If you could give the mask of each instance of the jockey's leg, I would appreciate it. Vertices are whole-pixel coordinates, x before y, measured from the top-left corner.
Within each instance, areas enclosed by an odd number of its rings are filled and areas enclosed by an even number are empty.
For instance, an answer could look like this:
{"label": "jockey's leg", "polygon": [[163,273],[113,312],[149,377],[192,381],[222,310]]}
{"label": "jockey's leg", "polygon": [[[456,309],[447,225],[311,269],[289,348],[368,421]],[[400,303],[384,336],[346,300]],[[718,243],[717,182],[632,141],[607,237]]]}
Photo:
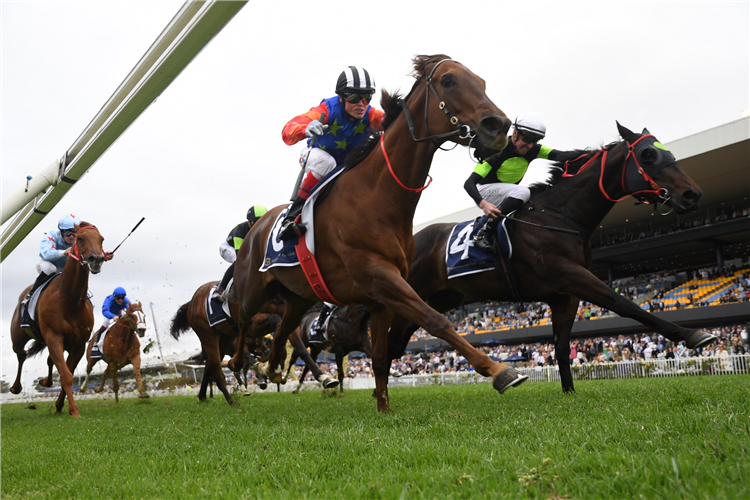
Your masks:
{"label": "jockey's leg", "polygon": [[28,306],[28,302],[35,291],[48,279],[50,275],[54,274],[57,270],[55,265],[47,261],[42,260],[38,263],[36,267],[39,274],[36,279],[30,290],[26,296],[22,301],[23,306]]}
{"label": "jockey's leg", "polygon": [[327,341],[325,324],[335,305],[325,302],[321,310],[313,334],[309,337],[309,341],[311,344],[318,343],[323,343]]}
{"label": "jockey's leg", "polygon": [[[530,197],[530,190],[526,187],[513,184],[499,183],[484,185],[479,187],[480,193],[487,201],[498,207],[502,214],[506,215],[520,208]],[[494,253],[495,249],[495,239],[496,229],[501,220],[501,217],[492,218],[479,230],[474,239],[474,245],[484,251],[490,253]]]}
{"label": "jockey's leg", "polygon": [[301,184],[298,192],[287,215],[284,220],[279,234],[279,238],[284,241],[290,240],[296,236],[301,236],[305,231],[305,227],[295,222],[300,213],[311,191],[321,178],[336,167],[335,159],[328,153],[318,148],[312,148],[309,152],[309,157],[307,156],[308,148],[304,148],[300,157],[302,162],[307,157],[307,163],[305,166],[306,174]]}
{"label": "jockey's leg", "polygon": [[212,300],[218,300],[225,303],[227,297],[225,292],[229,282],[232,279],[234,271],[234,263],[232,263],[227,270],[224,275],[221,281],[213,293],[211,297]]}

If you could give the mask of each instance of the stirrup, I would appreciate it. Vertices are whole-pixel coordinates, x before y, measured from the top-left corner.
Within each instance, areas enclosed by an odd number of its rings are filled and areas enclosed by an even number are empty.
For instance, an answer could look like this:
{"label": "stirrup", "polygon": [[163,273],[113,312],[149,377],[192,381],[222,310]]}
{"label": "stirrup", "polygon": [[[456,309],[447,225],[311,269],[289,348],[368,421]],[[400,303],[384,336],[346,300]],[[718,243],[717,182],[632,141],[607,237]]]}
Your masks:
{"label": "stirrup", "polygon": [[220,288],[216,288],[212,293],[211,298],[211,300],[216,300],[223,303],[226,302],[227,294],[226,290],[221,290]]}
{"label": "stirrup", "polygon": [[28,309],[28,306],[31,298],[31,294],[27,294],[21,302],[21,306]]}
{"label": "stirrup", "polygon": [[309,336],[309,343],[312,344],[322,344],[326,342],[327,340],[324,333],[321,332],[317,330],[314,330],[312,334],[312,335]]}
{"label": "stirrup", "polygon": [[473,241],[474,246],[488,253],[495,254],[495,238],[492,233],[482,234],[483,228],[475,237]]}

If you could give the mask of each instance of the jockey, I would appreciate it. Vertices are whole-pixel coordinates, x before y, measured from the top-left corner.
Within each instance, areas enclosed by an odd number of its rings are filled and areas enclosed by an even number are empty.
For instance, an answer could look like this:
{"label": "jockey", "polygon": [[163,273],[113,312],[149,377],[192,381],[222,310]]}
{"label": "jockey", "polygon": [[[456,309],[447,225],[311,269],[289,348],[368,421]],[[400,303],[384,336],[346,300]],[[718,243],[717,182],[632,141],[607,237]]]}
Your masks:
{"label": "jockey", "polygon": [[76,226],[81,224],[80,218],[72,214],[68,214],[61,218],[56,229],[48,232],[39,244],[39,252],[40,260],[36,265],[36,269],[39,274],[31,289],[22,302],[23,306],[27,306],[32,294],[52,275],[63,270],[70,250],[73,245],[77,231]]}
{"label": "jockey", "polygon": [[243,222],[234,227],[227,237],[220,245],[219,249],[221,257],[231,264],[225,273],[221,281],[210,298],[225,302],[227,297],[225,290],[231,278],[233,277],[234,263],[242,243],[250,229],[259,218],[267,212],[266,208],[259,205],[250,207],[247,213],[247,222]]}
{"label": "jockey", "polygon": [[100,328],[96,333],[93,340],[95,344],[98,343],[100,334],[105,331],[112,321],[115,319],[126,315],[128,307],[131,305],[131,301],[126,297],[127,294],[125,288],[117,286],[111,295],[107,296],[104,301],[102,307],[102,313],[105,318]]}
{"label": "jockey", "polygon": [[295,222],[310,192],[322,177],[344,162],[346,156],[357,146],[361,145],[370,135],[370,128],[382,130],[383,111],[377,110],[369,105],[375,92],[375,82],[364,68],[349,66],[339,76],[336,86],[336,95],[322,101],[320,105],[290,120],[282,129],[282,139],[288,145],[293,145],[308,137],[307,145],[301,150],[300,163],[305,169],[305,175],[290,209],[283,223],[279,236],[281,240],[288,240],[305,233],[305,227]]}
{"label": "jockey", "polygon": [[492,155],[485,161],[478,163],[464,185],[466,191],[490,219],[479,231],[474,240],[474,245],[487,252],[494,253],[494,236],[496,227],[501,219],[497,214],[508,214],[518,209],[530,199],[530,191],[527,187],[518,185],[524,176],[531,161],[538,158],[556,161],[567,159],[573,153],[555,150],[538,143],[546,135],[546,127],[541,116],[531,110],[519,115],[513,124],[514,130],[506,148]]}

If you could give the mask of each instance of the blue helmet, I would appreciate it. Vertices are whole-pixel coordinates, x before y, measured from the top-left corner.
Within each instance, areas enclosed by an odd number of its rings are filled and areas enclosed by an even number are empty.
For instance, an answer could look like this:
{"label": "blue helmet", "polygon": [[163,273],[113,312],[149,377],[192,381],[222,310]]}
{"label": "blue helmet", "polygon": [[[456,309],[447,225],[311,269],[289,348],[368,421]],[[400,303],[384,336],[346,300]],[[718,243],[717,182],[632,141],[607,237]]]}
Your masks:
{"label": "blue helmet", "polygon": [[61,218],[58,224],[58,229],[61,231],[67,230],[71,230],[75,229],[76,224],[80,225],[81,221],[78,217],[72,214],[68,214]]}
{"label": "blue helmet", "polygon": [[120,295],[125,296],[127,295],[126,290],[122,287],[118,287],[114,290],[113,295]]}

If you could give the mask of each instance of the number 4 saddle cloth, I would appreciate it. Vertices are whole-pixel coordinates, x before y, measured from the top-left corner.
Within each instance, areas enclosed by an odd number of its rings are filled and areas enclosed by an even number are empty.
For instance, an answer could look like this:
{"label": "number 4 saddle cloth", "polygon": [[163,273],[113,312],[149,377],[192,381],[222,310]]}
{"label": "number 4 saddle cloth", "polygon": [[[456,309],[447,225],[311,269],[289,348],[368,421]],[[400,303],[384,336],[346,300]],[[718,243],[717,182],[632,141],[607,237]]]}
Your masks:
{"label": "number 4 saddle cloth", "polygon": [[[476,234],[484,225],[488,221],[487,217],[483,216],[472,220],[460,223],[454,226],[449,237],[446,249],[446,265],[449,279],[465,275],[494,270],[498,258],[496,255],[488,253],[474,246],[474,238]],[[504,219],[498,224],[496,237],[504,257],[510,259],[512,255],[512,248],[505,225],[508,220]]]}

